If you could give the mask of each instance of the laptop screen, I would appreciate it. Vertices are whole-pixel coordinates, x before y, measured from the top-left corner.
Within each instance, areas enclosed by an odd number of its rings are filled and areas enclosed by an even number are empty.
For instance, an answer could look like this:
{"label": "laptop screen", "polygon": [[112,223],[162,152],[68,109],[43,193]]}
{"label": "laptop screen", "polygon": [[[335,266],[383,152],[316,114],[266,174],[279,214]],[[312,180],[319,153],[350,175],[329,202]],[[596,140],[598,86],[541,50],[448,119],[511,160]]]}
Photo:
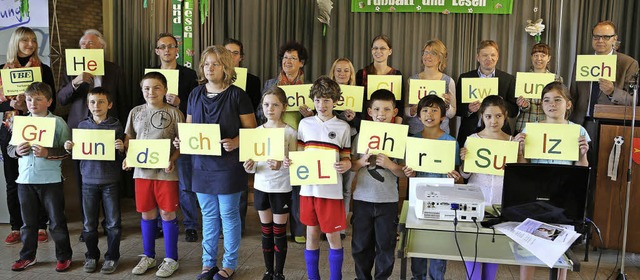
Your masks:
{"label": "laptop screen", "polygon": [[501,213],[503,220],[523,222],[528,217],[542,222],[575,225],[583,224],[585,216],[590,168],[570,165],[538,164],[527,164],[513,163],[505,166]]}

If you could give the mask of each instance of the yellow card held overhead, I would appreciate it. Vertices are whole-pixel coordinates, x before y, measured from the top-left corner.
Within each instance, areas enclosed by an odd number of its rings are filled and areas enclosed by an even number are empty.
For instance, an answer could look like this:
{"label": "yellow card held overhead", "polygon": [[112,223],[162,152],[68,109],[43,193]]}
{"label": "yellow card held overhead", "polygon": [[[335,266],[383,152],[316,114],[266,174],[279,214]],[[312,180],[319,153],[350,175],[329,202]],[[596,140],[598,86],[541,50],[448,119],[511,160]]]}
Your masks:
{"label": "yellow card held overhead", "polygon": [[349,109],[355,112],[362,112],[363,105],[364,91],[364,87],[360,86],[340,85],[342,93],[340,98],[335,104],[334,110],[345,110]]}
{"label": "yellow card held overhead", "polygon": [[445,174],[455,169],[456,155],[456,141],[426,139],[413,137],[409,137],[407,140],[405,161],[407,166],[416,171]]}
{"label": "yellow card held overhead", "polygon": [[41,117],[14,116],[13,122],[12,137],[10,141],[10,145],[18,145],[24,142],[28,142],[32,145],[39,145],[43,147],[49,148],[53,147],[53,144],[55,136],[55,118]]}
{"label": "yellow card held overhead", "polygon": [[617,62],[617,55],[578,55],[576,63],[576,81],[597,81],[601,78],[614,82],[616,80]]}
{"label": "yellow card held overhead", "polygon": [[233,84],[234,85],[242,89],[242,90],[246,91],[246,87],[248,70],[247,68],[239,67],[235,67],[236,77],[236,79]]}
{"label": "yellow card held overhead", "polygon": [[[179,70],[175,69],[153,69],[147,68],[149,69],[145,69],[145,74],[149,73],[150,72],[158,72],[162,74],[167,80],[167,93],[170,94],[178,95],[179,93]],[[185,102],[184,100],[180,102]]]}
{"label": "yellow card held overhead", "polygon": [[179,123],[178,124],[178,130],[179,138],[181,142],[180,147],[180,153],[183,154],[204,155],[221,156],[222,152],[222,148],[220,143],[221,139],[219,124],[180,123]]}
{"label": "yellow card held overhead", "polygon": [[522,72],[518,72],[516,76],[515,97],[523,96],[524,98],[541,99],[542,89],[548,84],[555,81],[555,74],[551,73],[542,73]]}
{"label": "yellow card held overhead", "polygon": [[31,84],[35,82],[42,82],[41,67],[28,67],[26,68],[4,69],[0,69],[0,73],[2,80],[2,84],[0,85],[3,90],[4,96],[13,96],[18,95],[24,93],[27,87]]}
{"label": "yellow card held overhead", "polygon": [[361,123],[357,146],[357,153],[362,154],[370,153],[375,154],[381,153],[392,158],[404,159],[405,148],[408,132],[408,125],[367,121],[363,120]]}
{"label": "yellow card held overhead", "polygon": [[419,100],[425,96],[430,95],[436,95],[442,98],[446,91],[446,82],[442,80],[431,80],[413,79],[409,79],[409,104],[418,104]]}
{"label": "yellow card held overhead", "polygon": [[401,100],[402,94],[402,75],[367,75],[367,98],[368,100],[373,92],[379,89],[385,89],[389,90],[393,92],[396,100]]}
{"label": "yellow card held overhead", "polygon": [[293,111],[297,112],[302,104],[306,105],[312,109],[314,108],[313,101],[309,96],[310,90],[312,84],[304,84],[302,85],[293,85],[279,86],[285,93],[287,97],[287,106],[286,111]]}
{"label": "yellow card held overhead", "polygon": [[167,139],[129,139],[126,161],[127,167],[152,168],[165,168],[169,167],[169,162],[171,151],[171,140]]}
{"label": "yellow card held overhead", "polygon": [[490,95],[498,95],[498,78],[462,78],[461,92],[462,99],[461,103],[471,103],[475,101],[482,101],[486,97]]}
{"label": "yellow card held overhead", "polygon": [[116,150],[115,145],[115,130],[89,129],[72,129],[72,137],[74,144],[72,151],[72,159],[77,160],[98,160],[111,161],[115,160],[115,154]]}
{"label": "yellow card held overhead", "polygon": [[525,129],[526,129],[525,150],[525,158],[578,161],[579,157],[579,148],[578,139],[580,136],[580,126],[576,124],[557,124],[535,123],[527,123]]}
{"label": "yellow card held overhead", "polygon": [[280,161],[284,160],[285,156],[284,147],[285,149],[285,128],[258,128],[256,129],[240,129],[239,136],[239,160],[242,162],[250,159],[254,161],[265,161],[271,159]]}
{"label": "yellow card held overhead", "polygon": [[67,75],[72,76],[76,76],[86,72],[91,74],[100,76],[104,75],[104,50],[100,49],[66,49],[65,53],[66,61],[66,65]]}
{"label": "yellow card held overhead", "polygon": [[470,173],[477,173],[503,176],[505,163],[513,163],[517,162],[518,146],[518,142],[512,141],[507,141],[469,137],[466,141],[466,148],[467,150],[464,162],[464,171]]}
{"label": "yellow card held overhead", "polygon": [[292,151],[288,154],[292,164],[289,166],[290,176],[290,183],[293,185],[312,185],[337,184],[337,172],[334,167],[334,163],[336,162],[336,151],[330,150],[308,150],[304,151]]}

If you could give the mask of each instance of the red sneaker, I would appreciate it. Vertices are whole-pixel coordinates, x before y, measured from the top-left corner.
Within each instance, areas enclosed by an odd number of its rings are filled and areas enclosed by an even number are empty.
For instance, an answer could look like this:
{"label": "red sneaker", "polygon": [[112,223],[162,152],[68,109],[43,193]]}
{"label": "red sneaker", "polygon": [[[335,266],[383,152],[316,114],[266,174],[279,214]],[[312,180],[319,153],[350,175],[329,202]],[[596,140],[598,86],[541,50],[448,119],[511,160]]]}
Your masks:
{"label": "red sneaker", "polygon": [[46,230],[42,230],[42,229],[38,231],[38,241],[41,242],[47,242],[48,240],[48,235]]}
{"label": "red sneaker", "polygon": [[28,267],[35,264],[36,263],[36,259],[35,258],[32,260],[19,260],[14,263],[11,268],[12,271],[20,271],[24,270]]}
{"label": "red sneaker", "polygon": [[57,264],[55,270],[58,272],[62,272],[66,271],[70,268],[72,260],[71,262],[70,258],[69,260],[59,261],[57,261]]}
{"label": "red sneaker", "polygon": [[20,236],[20,232],[18,231],[11,231],[8,235],[5,240],[5,244],[10,245],[15,244],[21,242]]}

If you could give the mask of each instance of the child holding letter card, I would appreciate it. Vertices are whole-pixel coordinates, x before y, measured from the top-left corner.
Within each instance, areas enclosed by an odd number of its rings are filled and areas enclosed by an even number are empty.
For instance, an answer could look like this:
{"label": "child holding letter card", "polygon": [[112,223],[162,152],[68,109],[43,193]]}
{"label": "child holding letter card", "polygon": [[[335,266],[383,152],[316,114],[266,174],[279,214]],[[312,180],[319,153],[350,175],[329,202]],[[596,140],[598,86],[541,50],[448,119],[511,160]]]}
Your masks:
{"label": "child holding letter card", "polygon": [[[446,110],[447,106],[444,100],[436,95],[428,95],[421,98],[417,106],[417,111],[418,117],[423,125],[423,130],[411,136],[419,138],[432,139],[444,141],[453,141],[455,144],[455,163],[456,169],[460,164],[459,147],[455,138],[446,133],[441,127],[441,123],[446,117]],[[449,178],[453,178],[458,184],[463,182],[461,174],[454,169],[446,174],[442,174],[426,172],[416,172],[411,167],[407,166],[403,169],[405,176],[410,177]],[[411,258],[411,270],[414,278],[419,279],[427,279],[427,265],[428,259],[424,258]],[[446,271],[446,260],[432,259],[430,261],[428,274],[430,279],[443,279]]]}

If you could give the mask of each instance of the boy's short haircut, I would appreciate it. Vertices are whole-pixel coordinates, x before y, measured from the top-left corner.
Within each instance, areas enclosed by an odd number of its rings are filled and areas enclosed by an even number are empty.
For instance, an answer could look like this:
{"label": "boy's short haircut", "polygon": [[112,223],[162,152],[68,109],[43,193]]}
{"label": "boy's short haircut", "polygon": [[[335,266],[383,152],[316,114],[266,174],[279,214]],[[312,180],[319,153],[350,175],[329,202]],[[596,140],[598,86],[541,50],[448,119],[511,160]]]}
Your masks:
{"label": "boy's short haircut", "polygon": [[153,71],[154,72],[149,72],[147,73],[141,78],[140,85],[142,87],[144,80],[149,79],[155,79],[161,81],[166,90],[167,86],[167,80],[165,76],[159,72]]}
{"label": "boy's short haircut", "polygon": [[89,90],[89,92],[87,94],[87,101],[89,97],[93,95],[104,95],[107,99],[109,103],[112,103],[112,97],[110,93],[103,87],[96,87]]}
{"label": "boy's short haircut", "polygon": [[309,98],[313,99],[318,98],[330,98],[334,102],[338,101],[341,95],[341,91],[339,85],[333,80],[327,76],[321,76],[314,82],[310,90]]}
{"label": "boy's short haircut", "polygon": [[47,84],[42,82],[34,82],[27,87],[25,91],[25,96],[43,95],[48,99],[46,100],[51,100],[53,95],[51,87]]}
{"label": "boy's short haircut", "polygon": [[417,113],[419,117],[421,110],[425,107],[435,107],[433,106],[439,107],[441,113],[441,117],[445,117],[446,115],[446,104],[444,100],[438,96],[433,94],[429,95],[427,95],[421,98],[417,106]]}
{"label": "boy's short haircut", "polygon": [[377,100],[384,101],[389,101],[393,104],[393,108],[396,108],[395,95],[390,91],[386,89],[379,89],[375,91],[374,91],[369,99],[368,107],[371,108],[371,105],[372,107],[374,101],[379,101]]}

